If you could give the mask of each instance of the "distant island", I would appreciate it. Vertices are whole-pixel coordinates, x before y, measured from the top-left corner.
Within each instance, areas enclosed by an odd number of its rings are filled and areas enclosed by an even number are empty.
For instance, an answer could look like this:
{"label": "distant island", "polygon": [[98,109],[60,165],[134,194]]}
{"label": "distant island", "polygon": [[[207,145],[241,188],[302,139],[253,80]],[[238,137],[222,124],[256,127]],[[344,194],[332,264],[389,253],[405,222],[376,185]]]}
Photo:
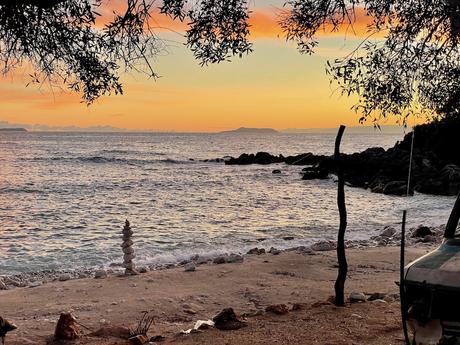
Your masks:
{"label": "distant island", "polygon": [[27,132],[27,129],[23,128],[0,128],[0,131],[4,132],[8,131],[9,132]]}
{"label": "distant island", "polygon": [[218,132],[221,134],[227,134],[231,133],[240,134],[240,133],[245,134],[272,134],[279,133],[279,132],[271,128],[252,128],[240,127],[240,128],[233,130]]}

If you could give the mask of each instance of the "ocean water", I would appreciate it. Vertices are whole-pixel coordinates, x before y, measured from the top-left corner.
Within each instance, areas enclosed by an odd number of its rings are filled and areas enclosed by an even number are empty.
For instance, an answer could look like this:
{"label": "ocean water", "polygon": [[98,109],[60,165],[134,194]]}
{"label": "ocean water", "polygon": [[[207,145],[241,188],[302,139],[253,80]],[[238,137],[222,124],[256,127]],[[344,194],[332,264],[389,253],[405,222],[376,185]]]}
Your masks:
{"label": "ocean water", "polygon": [[[227,166],[222,163],[205,162],[201,160],[261,151],[287,155],[311,152],[318,154],[332,154],[335,133],[247,135],[223,134],[86,133],[33,132],[23,133],[0,132],[0,275],[44,270],[100,267],[121,261],[121,232],[125,219],[130,219],[135,236],[136,263],[141,264],[173,263],[197,253],[214,254],[226,252],[243,252],[255,246],[284,248],[310,244],[322,239],[335,239],[338,225],[338,213],[336,205],[336,183],[332,180],[302,181],[299,174],[302,167],[275,165]],[[347,239],[366,239],[376,234],[386,225],[398,225],[403,208],[408,210],[409,226],[445,224],[455,198],[417,194],[410,198],[386,196],[347,186],[346,193],[349,216]],[[351,153],[375,146],[391,147],[402,135],[374,132],[366,134],[346,134],[343,140],[343,151]],[[281,175],[271,174],[274,168],[283,170]],[[295,240],[285,241],[285,236],[293,236]]]}

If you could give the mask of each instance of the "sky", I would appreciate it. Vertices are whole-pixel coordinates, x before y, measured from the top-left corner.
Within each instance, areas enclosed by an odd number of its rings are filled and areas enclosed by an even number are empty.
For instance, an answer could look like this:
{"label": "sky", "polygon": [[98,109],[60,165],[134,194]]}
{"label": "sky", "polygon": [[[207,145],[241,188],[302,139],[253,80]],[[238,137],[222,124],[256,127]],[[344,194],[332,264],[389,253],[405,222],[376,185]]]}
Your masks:
{"label": "sky", "polygon": [[167,45],[167,51],[153,61],[154,68],[161,77],[155,81],[142,75],[133,73],[123,75],[124,95],[102,97],[90,106],[85,105],[78,94],[28,86],[28,74],[18,71],[0,78],[0,121],[25,124],[37,124],[49,126],[110,126],[132,130],[196,132],[218,131],[241,127],[268,127],[277,129],[296,128],[331,128],[342,124],[357,126],[359,115],[350,110],[356,99],[341,96],[324,72],[326,60],[345,56],[352,48],[362,40],[365,30],[363,25],[355,27],[356,37],[349,30],[336,33],[323,32],[320,36],[320,44],[314,55],[301,55],[296,49],[295,44],[287,42],[276,22],[280,1],[257,1],[251,9],[251,40],[254,44],[254,52],[242,58],[233,58],[231,62],[203,67],[183,45],[185,25],[172,22],[159,14],[154,17],[160,27],[168,27],[157,32]]}

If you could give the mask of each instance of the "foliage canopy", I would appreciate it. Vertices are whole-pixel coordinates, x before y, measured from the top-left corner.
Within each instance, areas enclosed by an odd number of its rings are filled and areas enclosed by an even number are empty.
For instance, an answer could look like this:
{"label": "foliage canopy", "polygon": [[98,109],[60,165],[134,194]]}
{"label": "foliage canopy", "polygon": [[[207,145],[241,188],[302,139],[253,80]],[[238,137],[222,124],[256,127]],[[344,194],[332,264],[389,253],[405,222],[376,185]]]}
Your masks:
{"label": "foliage canopy", "polygon": [[[121,12],[107,0],[0,0],[0,57],[4,74],[25,61],[32,63],[36,73],[33,77],[38,82],[65,83],[70,89],[83,93],[84,100],[90,103],[103,94],[123,92],[119,77],[120,70],[141,70],[151,77],[157,76],[151,64],[152,59],[164,49],[164,42],[157,37],[150,23],[157,10],[174,19],[187,22],[186,43],[201,64],[217,63],[228,60],[233,56],[242,56],[251,52],[248,0],[164,0],[158,3],[153,0],[119,0],[125,5]],[[369,35],[348,56],[327,62],[327,71],[338,85],[342,93],[359,95],[355,110],[362,115],[361,121],[396,115],[404,122],[407,116],[418,110],[439,118],[457,116],[460,109],[460,89],[457,82],[460,75],[460,0],[286,0],[285,6],[280,12],[279,23],[288,40],[296,42],[300,53],[312,54],[318,44],[317,35],[320,30],[337,30],[344,25],[353,26],[359,14],[364,12],[371,22],[368,26]],[[110,21],[101,25],[96,22],[101,9],[113,9]]]}

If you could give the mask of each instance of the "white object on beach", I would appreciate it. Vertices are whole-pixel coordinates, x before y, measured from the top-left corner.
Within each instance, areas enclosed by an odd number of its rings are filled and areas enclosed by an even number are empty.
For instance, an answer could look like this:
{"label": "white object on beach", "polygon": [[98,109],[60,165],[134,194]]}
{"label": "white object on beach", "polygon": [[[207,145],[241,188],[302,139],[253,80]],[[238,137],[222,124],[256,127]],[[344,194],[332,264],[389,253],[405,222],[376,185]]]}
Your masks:
{"label": "white object on beach", "polygon": [[197,320],[193,328],[186,330],[181,330],[180,333],[181,334],[187,335],[193,333],[195,333],[202,329],[214,327],[215,324],[214,321],[210,320]]}

